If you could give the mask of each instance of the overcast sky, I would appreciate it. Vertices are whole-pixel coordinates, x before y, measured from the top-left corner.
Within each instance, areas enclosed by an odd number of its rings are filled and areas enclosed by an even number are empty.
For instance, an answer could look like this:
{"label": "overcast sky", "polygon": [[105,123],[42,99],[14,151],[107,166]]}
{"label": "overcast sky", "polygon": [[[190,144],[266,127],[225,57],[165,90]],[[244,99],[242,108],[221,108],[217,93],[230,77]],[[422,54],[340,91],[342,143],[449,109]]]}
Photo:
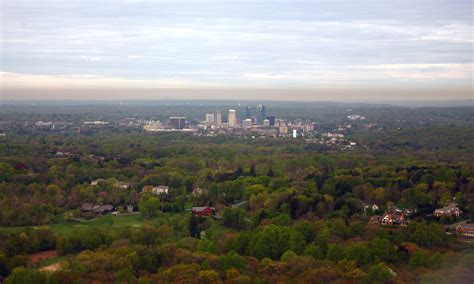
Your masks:
{"label": "overcast sky", "polygon": [[473,0],[390,0],[356,1],[352,0],[304,1],[253,0],[245,1],[205,0],[113,0],[107,1],[93,0],[29,0],[1,0],[1,95],[3,99],[131,99],[190,98],[320,100],[342,100],[375,99],[380,100],[473,99]]}

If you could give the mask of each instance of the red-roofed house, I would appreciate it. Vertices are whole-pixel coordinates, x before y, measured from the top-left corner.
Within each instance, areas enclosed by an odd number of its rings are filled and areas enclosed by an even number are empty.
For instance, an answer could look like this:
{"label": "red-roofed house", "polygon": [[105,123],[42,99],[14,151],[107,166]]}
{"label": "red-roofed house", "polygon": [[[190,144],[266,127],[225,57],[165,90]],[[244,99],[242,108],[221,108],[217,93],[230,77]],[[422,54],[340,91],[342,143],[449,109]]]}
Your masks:
{"label": "red-roofed house", "polygon": [[192,212],[197,216],[205,216],[209,217],[215,215],[215,213],[216,209],[213,207],[192,207]]}

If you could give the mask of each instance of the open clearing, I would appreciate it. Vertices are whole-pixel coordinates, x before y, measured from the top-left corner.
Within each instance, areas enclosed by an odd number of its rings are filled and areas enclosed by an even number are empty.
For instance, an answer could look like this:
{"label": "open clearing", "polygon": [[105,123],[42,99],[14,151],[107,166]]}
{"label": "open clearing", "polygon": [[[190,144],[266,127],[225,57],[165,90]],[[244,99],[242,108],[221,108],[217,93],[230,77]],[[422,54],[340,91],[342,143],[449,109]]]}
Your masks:
{"label": "open clearing", "polygon": [[50,264],[52,265],[45,266],[39,269],[41,271],[55,272],[56,271],[60,269],[61,268],[61,264],[60,263],[56,263],[54,264]]}
{"label": "open clearing", "polygon": [[143,221],[140,214],[136,214],[132,215],[108,215],[96,218],[91,220],[78,223],[76,222],[67,222],[63,219],[59,217],[55,224],[40,226],[6,227],[0,227],[0,232],[13,232],[23,231],[26,229],[31,229],[35,230],[42,229],[49,229],[53,230],[57,234],[67,234],[71,233],[75,229],[92,227],[93,228],[100,228],[106,226],[118,228],[123,227],[131,227],[129,226],[137,227],[141,226]]}
{"label": "open clearing", "polygon": [[43,251],[31,254],[27,257],[29,257],[29,262],[33,264],[49,259],[57,257],[58,255],[56,250],[50,250],[48,251]]}

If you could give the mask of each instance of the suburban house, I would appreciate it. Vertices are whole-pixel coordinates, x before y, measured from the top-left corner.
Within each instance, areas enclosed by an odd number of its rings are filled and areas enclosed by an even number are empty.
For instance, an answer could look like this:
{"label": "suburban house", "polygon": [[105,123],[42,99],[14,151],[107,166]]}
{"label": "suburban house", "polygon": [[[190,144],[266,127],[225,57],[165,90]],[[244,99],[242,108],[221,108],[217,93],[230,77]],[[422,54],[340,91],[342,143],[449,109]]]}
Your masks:
{"label": "suburban house", "polygon": [[457,205],[458,204],[453,203],[439,209],[435,209],[434,214],[437,217],[446,216],[450,216],[459,217],[462,213],[462,212]]}
{"label": "suburban house", "polygon": [[384,214],[380,220],[380,223],[383,225],[388,225],[392,226],[395,225],[405,226],[406,224],[405,213],[403,212],[399,213],[395,211],[391,212],[388,212],[384,213]]}
{"label": "suburban house", "polygon": [[82,212],[89,212],[93,211],[93,209],[94,205],[90,203],[85,203],[81,205],[80,210]]}
{"label": "suburban house", "polygon": [[152,187],[151,192],[155,194],[168,194],[169,192],[169,188],[168,186],[160,185],[161,186],[156,186]]}
{"label": "suburban house", "polygon": [[470,239],[474,239],[474,224],[460,224],[462,225],[458,225],[455,229],[456,231],[456,235],[462,238]]}
{"label": "suburban house", "polygon": [[90,203],[85,203],[81,205],[80,210],[82,213],[92,212],[98,215],[101,215],[109,213],[113,211],[113,206],[109,204],[103,205],[105,204],[98,204],[94,205]]}
{"label": "suburban house", "polygon": [[216,209],[213,207],[192,207],[192,212],[197,216],[205,216],[209,217],[215,215]]}

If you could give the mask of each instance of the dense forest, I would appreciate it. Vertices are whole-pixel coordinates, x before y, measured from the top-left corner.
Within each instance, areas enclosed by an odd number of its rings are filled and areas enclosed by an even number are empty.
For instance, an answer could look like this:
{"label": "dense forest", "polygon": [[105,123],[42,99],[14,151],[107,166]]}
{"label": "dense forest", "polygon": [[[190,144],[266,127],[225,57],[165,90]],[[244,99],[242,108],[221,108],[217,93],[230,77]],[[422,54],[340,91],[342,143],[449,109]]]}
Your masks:
{"label": "dense forest", "polygon": [[[176,283],[403,283],[409,282],[470,283],[474,276],[474,245],[456,235],[455,225],[474,219],[474,131],[468,109],[460,108],[456,114],[444,109],[404,110],[388,108],[382,111],[362,105],[358,110],[378,127],[369,131],[358,131],[357,124],[348,132],[361,146],[351,150],[310,143],[303,139],[281,138],[245,139],[225,136],[209,137],[177,133],[150,134],[134,128],[109,128],[82,133],[77,131],[51,132],[28,128],[21,123],[1,124],[7,136],[0,138],[0,282],[13,283]],[[71,120],[97,118],[96,113],[66,115],[49,113],[50,109],[24,117],[18,112],[4,111],[1,115],[3,122],[66,118]],[[373,218],[396,209],[407,213],[407,222],[400,225],[389,225],[373,222]],[[347,106],[335,109],[335,119],[320,120],[320,129],[331,129],[345,120]],[[454,202],[463,213],[459,216],[433,216],[434,210]],[[113,206],[114,210],[99,213],[84,209],[87,204]],[[43,261],[32,261],[34,255],[54,251],[54,257]],[[286,114],[314,117],[303,109],[296,109]],[[212,214],[198,214],[197,208],[212,208]],[[165,186],[168,191],[157,193],[154,189]],[[433,122],[419,124],[420,119]],[[397,122],[402,117],[410,122]]]}

